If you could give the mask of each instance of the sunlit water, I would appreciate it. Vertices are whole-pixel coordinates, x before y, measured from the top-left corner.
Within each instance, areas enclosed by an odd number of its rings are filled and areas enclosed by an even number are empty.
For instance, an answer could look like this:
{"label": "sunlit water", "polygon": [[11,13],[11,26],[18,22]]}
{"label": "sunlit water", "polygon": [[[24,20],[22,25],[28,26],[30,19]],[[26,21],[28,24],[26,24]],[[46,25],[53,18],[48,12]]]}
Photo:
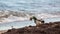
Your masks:
{"label": "sunlit water", "polygon": [[[14,28],[19,28],[31,25],[34,26],[35,26],[35,24],[33,20],[31,21],[28,20],[24,21],[20,21],[7,23],[1,23],[0,26],[0,30],[6,30],[11,29],[11,26],[14,26]],[[45,21],[45,23],[53,22],[60,21],[60,17],[58,18],[50,18],[44,19]]]}

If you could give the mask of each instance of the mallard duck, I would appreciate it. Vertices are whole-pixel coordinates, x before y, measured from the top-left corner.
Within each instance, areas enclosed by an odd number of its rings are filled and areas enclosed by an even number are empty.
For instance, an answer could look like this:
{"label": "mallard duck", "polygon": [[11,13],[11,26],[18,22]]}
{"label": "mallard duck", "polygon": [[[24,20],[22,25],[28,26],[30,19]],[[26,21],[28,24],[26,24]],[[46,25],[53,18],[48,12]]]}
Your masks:
{"label": "mallard duck", "polygon": [[36,26],[38,26],[42,24],[44,24],[44,20],[40,19],[39,21],[35,16],[31,16],[33,17],[30,17],[30,20],[34,19],[34,24],[35,22]]}

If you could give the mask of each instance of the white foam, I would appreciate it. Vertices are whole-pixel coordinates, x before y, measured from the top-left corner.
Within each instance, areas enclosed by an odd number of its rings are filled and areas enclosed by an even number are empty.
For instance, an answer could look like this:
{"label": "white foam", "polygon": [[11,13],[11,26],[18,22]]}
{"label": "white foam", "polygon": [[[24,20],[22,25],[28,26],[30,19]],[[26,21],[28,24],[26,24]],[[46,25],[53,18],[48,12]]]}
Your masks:
{"label": "white foam", "polygon": [[17,21],[23,21],[28,19],[25,17],[21,17],[11,16],[13,15],[9,16],[8,18],[2,18],[5,20],[0,21],[0,23],[5,23]]}
{"label": "white foam", "polygon": [[46,13],[43,13],[35,15],[38,17],[36,18],[51,18],[56,17],[60,17],[59,15],[55,15]]}
{"label": "white foam", "polygon": [[[32,16],[31,15],[24,13],[27,15],[23,17],[22,16],[18,17],[19,16],[15,16],[11,15],[7,17],[9,18],[2,18],[2,20],[0,20],[0,23],[6,23],[10,22],[19,21],[30,20],[28,19]],[[55,15],[46,13],[41,13],[39,14],[35,14],[35,15],[38,19],[43,18],[43,19],[46,18],[51,18],[56,17],[60,17],[59,15]],[[5,11],[5,13],[6,13],[6,12]],[[8,13],[9,13],[9,12],[8,11]],[[5,14],[4,13],[4,15],[5,15]],[[8,15],[8,14],[7,13],[7,15]]]}

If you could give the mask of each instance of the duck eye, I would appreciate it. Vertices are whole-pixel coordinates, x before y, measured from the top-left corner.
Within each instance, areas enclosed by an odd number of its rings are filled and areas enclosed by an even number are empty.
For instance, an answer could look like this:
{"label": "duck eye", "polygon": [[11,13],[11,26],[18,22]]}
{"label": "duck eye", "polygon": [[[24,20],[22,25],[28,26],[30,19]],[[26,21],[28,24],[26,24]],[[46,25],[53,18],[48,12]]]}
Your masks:
{"label": "duck eye", "polygon": [[32,20],[32,18],[29,19]]}

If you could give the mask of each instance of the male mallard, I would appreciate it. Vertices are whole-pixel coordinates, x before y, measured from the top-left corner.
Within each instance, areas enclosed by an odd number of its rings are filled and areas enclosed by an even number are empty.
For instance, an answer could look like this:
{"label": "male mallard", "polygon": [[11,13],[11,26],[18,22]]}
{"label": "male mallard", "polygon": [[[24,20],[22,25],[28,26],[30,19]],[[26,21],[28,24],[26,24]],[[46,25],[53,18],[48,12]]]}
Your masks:
{"label": "male mallard", "polygon": [[31,17],[30,18],[31,21],[33,18],[36,25],[37,26],[43,24],[44,24],[44,20],[40,19],[39,21],[35,16]]}

